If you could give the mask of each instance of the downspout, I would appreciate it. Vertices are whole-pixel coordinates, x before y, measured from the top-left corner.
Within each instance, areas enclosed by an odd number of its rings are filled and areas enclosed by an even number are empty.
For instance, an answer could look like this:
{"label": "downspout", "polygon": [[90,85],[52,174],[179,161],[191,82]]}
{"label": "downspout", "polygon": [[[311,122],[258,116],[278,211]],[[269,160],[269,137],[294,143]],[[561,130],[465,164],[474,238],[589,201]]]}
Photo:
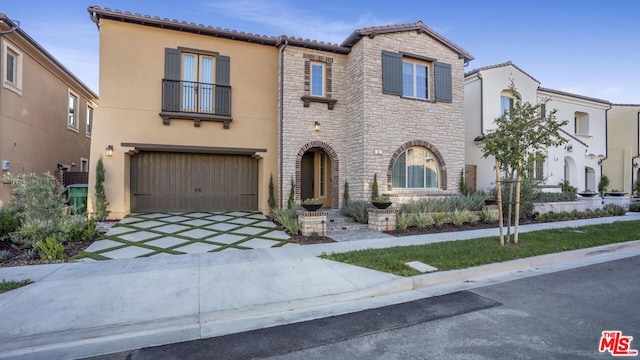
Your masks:
{"label": "downspout", "polygon": [[481,91],[480,94],[480,134],[484,136],[485,135],[484,130],[484,120],[483,122],[484,117],[484,113],[483,109],[484,105],[483,98],[484,93],[483,84],[483,78],[480,72],[479,71],[477,75],[480,82]]}
{"label": "downspout", "polygon": [[[633,196],[634,179],[636,171],[637,172],[634,167],[635,162],[635,158],[636,159],[640,158],[640,109],[637,113],[637,129],[636,133],[637,137],[636,139],[637,147],[637,153],[631,160],[631,184],[632,194]],[[635,179],[636,181],[640,179]]]}
{"label": "downspout", "polygon": [[283,119],[284,113],[284,51],[288,44],[288,40],[285,40],[283,45],[280,48],[280,95],[279,134],[279,184],[280,182],[279,191],[279,196],[280,208],[283,208],[283,188],[284,184],[283,173],[283,129],[284,123]]}
{"label": "downspout", "polygon": [[604,174],[603,173],[603,164],[602,166],[603,161],[608,159],[608,111],[612,109],[612,105],[613,104],[609,103],[609,107],[605,112],[605,157],[599,161],[600,168],[601,174],[601,179]]}

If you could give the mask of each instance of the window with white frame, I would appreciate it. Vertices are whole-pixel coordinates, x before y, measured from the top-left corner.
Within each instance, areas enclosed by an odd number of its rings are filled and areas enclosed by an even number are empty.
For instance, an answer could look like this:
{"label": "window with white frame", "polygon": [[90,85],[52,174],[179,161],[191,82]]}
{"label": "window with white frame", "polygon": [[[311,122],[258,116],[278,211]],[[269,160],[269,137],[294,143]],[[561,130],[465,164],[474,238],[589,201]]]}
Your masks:
{"label": "window with white frame", "polygon": [[506,114],[507,118],[509,117],[509,114],[514,105],[514,101],[513,97],[504,94],[504,91],[502,95],[501,93],[500,102],[500,114],[501,116]]}
{"label": "window with white frame", "polygon": [[544,169],[545,164],[546,156],[543,152],[535,152],[537,153],[532,153],[528,155],[527,174],[529,179],[538,181],[542,182],[545,180]]}
{"label": "window with white frame", "polygon": [[91,137],[92,132],[93,120],[93,116],[94,110],[92,106],[88,105],[87,104],[86,117],[86,135],[87,137]]}
{"label": "window with white frame", "polygon": [[403,92],[403,96],[424,99],[429,99],[429,88],[428,84],[429,80],[429,66],[425,63],[416,62],[405,59],[402,64]]}
{"label": "window with white frame", "polygon": [[580,112],[575,112],[574,114],[575,128],[575,134],[580,135],[589,135],[589,115],[588,113]]}
{"label": "window with white frame", "polygon": [[439,169],[436,160],[431,152],[425,148],[416,146],[408,149],[398,156],[392,167],[392,186],[395,188],[439,188]]}
{"label": "window with white frame", "polygon": [[311,66],[310,87],[310,92],[311,96],[324,97],[325,95],[325,64],[321,63],[313,62],[309,65]]}
{"label": "window with white frame", "polygon": [[67,123],[67,128],[77,131],[79,127],[78,110],[79,97],[75,94],[70,91],[68,93],[68,109],[67,114],[68,112]]}
{"label": "window with white frame", "polygon": [[3,74],[3,87],[4,87],[13,91],[22,96],[22,69],[23,53],[16,47],[7,41],[2,41],[2,50],[5,55],[3,61],[3,66],[2,70]]}

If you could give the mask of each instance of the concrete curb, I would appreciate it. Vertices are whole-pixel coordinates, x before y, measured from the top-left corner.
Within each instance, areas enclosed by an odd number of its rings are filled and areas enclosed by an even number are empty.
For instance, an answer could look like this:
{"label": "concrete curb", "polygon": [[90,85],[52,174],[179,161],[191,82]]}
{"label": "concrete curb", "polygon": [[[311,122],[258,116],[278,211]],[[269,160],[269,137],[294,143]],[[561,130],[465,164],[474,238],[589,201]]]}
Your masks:
{"label": "concrete curb", "polygon": [[576,260],[590,256],[632,249],[640,249],[640,240],[631,241],[600,246],[549,254],[497,263],[488,264],[465,269],[445,271],[413,276],[414,289],[445,284],[446,283],[471,281],[477,278],[489,276],[496,276],[509,273],[528,270]]}

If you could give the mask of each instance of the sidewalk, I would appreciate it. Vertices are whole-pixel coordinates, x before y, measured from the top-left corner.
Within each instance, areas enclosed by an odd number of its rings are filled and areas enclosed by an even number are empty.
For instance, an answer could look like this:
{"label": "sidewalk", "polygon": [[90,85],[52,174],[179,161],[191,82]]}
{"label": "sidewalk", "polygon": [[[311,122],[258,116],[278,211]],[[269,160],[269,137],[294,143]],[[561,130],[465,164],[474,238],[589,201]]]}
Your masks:
{"label": "sidewalk", "polygon": [[[640,255],[640,241],[541,257],[485,266],[471,269],[430,274],[407,278],[317,258],[320,253],[427,243],[498,235],[497,228],[474,231],[425,235],[279,248],[102,261],[90,263],[57,264],[0,269],[0,279],[15,280],[29,278],[36,283],[0,295],[0,358],[76,358],[227,334],[335,315],[432,296],[437,292],[470,285],[463,282],[470,278],[506,281],[513,278],[513,272],[521,271],[517,276],[535,275],[541,266],[575,266],[622,257]],[[640,220],[640,214],[631,213],[622,217],[591,219],[521,226],[521,232],[552,228],[580,226],[618,221]]]}

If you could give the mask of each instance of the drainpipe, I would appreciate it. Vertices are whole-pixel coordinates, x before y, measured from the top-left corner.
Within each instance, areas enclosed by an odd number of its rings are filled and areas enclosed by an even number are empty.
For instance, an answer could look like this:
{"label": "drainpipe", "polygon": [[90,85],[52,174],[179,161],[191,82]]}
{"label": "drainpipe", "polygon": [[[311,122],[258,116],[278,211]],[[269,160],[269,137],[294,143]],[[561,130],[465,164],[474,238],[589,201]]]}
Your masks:
{"label": "drainpipe", "polygon": [[634,167],[635,159],[636,159],[640,158],[640,109],[637,113],[637,129],[636,133],[637,137],[636,139],[637,147],[637,155],[633,156],[631,160],[631,182],[632,196],[633,194],[633,188],[634,184],[638,179],[634,180],[636,171]]}
{"label": "drainpipe", "polygon": [[283,45],[280,48],[279,54],[280,56],[280,95],[279,134],[279,184],[280,182],[279,191],[279,196],[280,208],[283,208],[283,188],[284,184],[283,171],[283,127],[284,123],[283,119],[284,115],[284,51],[288,44],[288,40],[285,40]]}
{"label": "drainpipe", "polygon": [[483,100],[484,91],[483,86],[483,78],[480,72],[479,71],[477,75],[480,82],[481,89],[480,96],[480,133],[481,135],[485,135],[484,130],[484,121],[483,123],[484,116],[483,109],[484,105]]}
{"label": "drainpipe", "polygon": [[601,174],[601,178],[603,175],[603,167],[602,163],[603,161],[608,159],[608,111],[612,109],[612,105],[613,104],[609,103],[609,108],[605,110],[605,157],[599,161],[600,168]]}

